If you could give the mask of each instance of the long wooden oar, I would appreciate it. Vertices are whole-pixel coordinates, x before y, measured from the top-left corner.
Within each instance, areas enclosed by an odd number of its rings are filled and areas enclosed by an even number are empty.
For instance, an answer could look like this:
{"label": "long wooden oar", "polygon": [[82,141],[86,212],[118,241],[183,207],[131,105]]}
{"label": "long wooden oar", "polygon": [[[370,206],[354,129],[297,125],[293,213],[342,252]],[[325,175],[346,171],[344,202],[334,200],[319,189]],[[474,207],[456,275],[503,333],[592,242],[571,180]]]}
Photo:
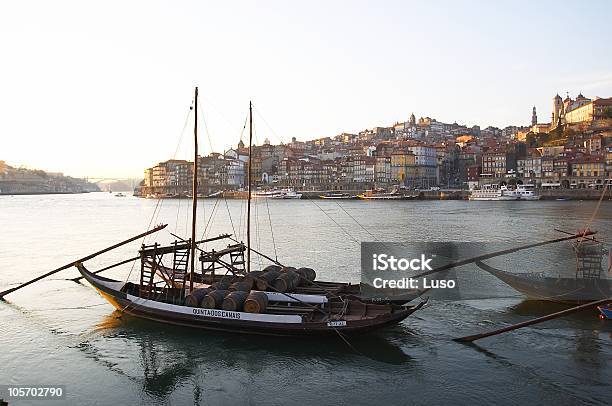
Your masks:
{"label": "long wooden oar", "polygon": [[596,231],[590,231],[588,230],[583,233],[540,242],[507,249],[486,254],[450,263],[447,264],[422,273],[411,278],[415,279],[461,266],[479,261],[481,261],[495,257],[504,255],[527,249],[565,241],[581,238],[587,236],[596,234]]}
{"label": "long wooden oar", "polygon": [[67,264],[18,286],[7,290],[0,293],[0,300],[4,301],[4,296],[40,280],[56,273],[74,266],[75,263],[80,262],[84,262],[97,256],[112,250],[126,244],[141,238],[147,235],[154,233],[163,229],[168,225],[164,224],[156,227],[144,233],[138,235],[129,239],[113,245],[109,247]]}
{"label": "long wooden oar", "polygon": [[479,334],[456,338],[453,340],[460,342],[471,342],[480,339],[500,334],[506,332],[515,330],[524,327],[536,324],[570,314],[586,310],[600,305],[604,305],[612,302],[612,297],[588,303],[568,309],[527,321],[515,324],[511,326],[488,332]]}
{"label": "long wooden oar", "polygon": [[[91,273],[93,274],[98,274],[109,269],[111,269],[124,264],[140,259],[140,255],[135,257],[134,257],[114,264],[103,268],[98,270],[94,272]],[[85,278],[83,276],[79,276],[79,277],[67,279],[78,283],[81,279]]]}
{"label": "long wooden oar", "polygon": [[[105,271],[116,267],[136,260],[142,257],[140,255],[135,257],[134,257],[108,266],[91,273],[94,274],[98,274]],[[195,242],[197,243],[206,242],[227,238],[232,234],[225,234],[209,239]],[[79,277],[67,279],[73,281],[77,283],[85,277],[80,276]],[[170,233],[173,235],[175,234]]]}

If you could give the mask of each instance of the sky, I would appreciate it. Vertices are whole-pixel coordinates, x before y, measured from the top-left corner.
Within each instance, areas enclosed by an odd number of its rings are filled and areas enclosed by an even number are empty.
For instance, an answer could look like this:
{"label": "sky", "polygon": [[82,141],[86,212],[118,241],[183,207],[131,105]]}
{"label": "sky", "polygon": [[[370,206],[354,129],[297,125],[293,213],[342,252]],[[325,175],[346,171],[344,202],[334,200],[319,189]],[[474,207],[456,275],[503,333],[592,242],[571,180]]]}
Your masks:
{"label": "sky", "polygon": [[110,177],[139,177],[145,168],[170,158],[191,157],[192,122],[186,122],[194,86],[199,86],[201,111],[201,153],[220,152],[239,143],[250,99],[255,107],[254,123],[257,145],[267,138],[274,144],[292,139],[307,140],[406,121],[413,111],[417,118],[426,115],[440,121],[485,126],[529,125],[532,107],[536,105],[540,122],[550,121],[552,97],[556,94],[612,97],[612,2],[602,1],[380,1],[179,1],[0,1],[0,158],[9,164],[62,172],[71,176]]}

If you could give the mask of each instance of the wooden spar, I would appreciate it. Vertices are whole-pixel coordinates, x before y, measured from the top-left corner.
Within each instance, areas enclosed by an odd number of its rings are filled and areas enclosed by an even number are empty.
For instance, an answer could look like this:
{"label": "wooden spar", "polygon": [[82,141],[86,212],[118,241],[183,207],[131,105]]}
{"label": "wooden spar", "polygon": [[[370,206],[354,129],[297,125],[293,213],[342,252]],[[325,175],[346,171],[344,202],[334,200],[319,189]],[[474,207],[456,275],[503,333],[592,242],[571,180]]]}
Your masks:
{"label": "wooden spar", "polygon": [[[282,267],[284,267],[285,266],[278,261],[254,249],[251,251],[266,259]],[[230,237],[226,237],[229,239],[237,243],[240,243],[240,241]]]}
{"label": "wooden spar", "polygon": [[584,234],[579,234],[531,244],[521,246],[478,256],[450,263],[442,266],[422,273],[412,277],[414,279],[422,277],[439,272],[445,271],[453,268],[499,256],[508,254],[527,249],[574,239],[583,238],[587,236],[596,234],[596,231],[585,231]]}
{"label": "wooden spar", "polygon": [[[574,235],[575,234],[564,230],[554,228],[556,229],[553,230],[564,234],[570,235]],[[585,239],[586,240],[592,241],[596,241],[595,238],[589,238],[581,236],[580,237]]]}
{"label": "wooden spar", "polygon": [[195,87],[194,104],[194,108],[195,112],[194,117],[194,160],[193,171],[192,194],[192,222],[191,245],[191,259],[190,278],[189,291],[193,292],[193,279],[195,272],[195,260],[196,238],[196,228],[197,206],[197,200],[198,158],[198,131],[197,127],[198,121],[198,86]]}
{"label": "wooden spar", "polygon": [[[124,264],[137,260],[141,258],[140,256],[136,256],[136,257],[131,258],[114,264],[101,269],[91,273],[95,274],[98,274],[109,269],[111,269]],[[68,279],[69,280],[76,282],[84,278],[83,276],[79,276],[79,277]]]}
{"label": "wooden spar", "polygon": [[568,309],[527,321],[519,323],[503,328],[485,333],[456,338],[453,340],[460,342],[471,342],[483,338],[488,337],[515,330],[524,327],[536,324],[570,314],[586,310],[600,305],[604,305],[612,302],[612,297],[588,303]]}
{"label": "wooden spar", "polygon": [[248,174],[247,173],[248,184],[247,214],[247,273],[250,273],[251,263],[251,257],[250,228],[251,195],[252,191],[251,189],[252,185],[251,175],[252,155],[252,133],[253,129],[252,110],[252,102],[249,102],[249,143]]}
{"label": "wooden spar", "polygon": [[[209,238],[197,241],[196,240],[196,245],[198,244],[215,241],[218,240],[227,238],[232,240],[234,239],[230,238],[233,234],[221,234],[218,236]],[[182,241],[186,241],[183,238],[173,233],[170,233],[172,236]]]}
{"label": "wooden spar", "polygon": [[4,300],[4,296],[49,276],[61,271],[69,268],[80,262],[84,262],[102,254],[117,248],[121,246],[163,229],[168,225],[164,224],[156,227],[148,231],[126,240],[94,253],[65,265],[29,281],[18,286],[7,290],[0,293],[0,300]]}

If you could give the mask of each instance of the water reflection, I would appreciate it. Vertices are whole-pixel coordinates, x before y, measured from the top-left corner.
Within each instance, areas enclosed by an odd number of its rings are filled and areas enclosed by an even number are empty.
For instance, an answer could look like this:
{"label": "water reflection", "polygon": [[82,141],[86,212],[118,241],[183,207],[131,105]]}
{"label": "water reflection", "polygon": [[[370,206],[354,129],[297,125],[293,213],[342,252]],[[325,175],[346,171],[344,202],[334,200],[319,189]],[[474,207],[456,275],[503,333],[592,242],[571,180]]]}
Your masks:
{"label": "water reflection", "polygon": [[[272,373],[287,364],[306,365],[317,363],[329,365],[359,365],[363,368],[369,368],[361,362],[366,359],[374,362],[373,369],[382,368],[386,365],[400,365],[409,370],[420,368],[418,362],[403,350],[407,342],[413,347],[423,340],[415,334],[403,335],[402,341],[391,337],[399,335],[397,329],[407,329],[400,326],[384,331],[357,337],[345,336],[346,342],[339,337],[320,340],[315,338],[273,337],[252,335],[237,335],[172,326],[140,319],[115,311],[100,320],[96,325],[96,330],[99,334],[95,339],[79,344],[78,348],[86,353],[88,357],[112,371],[128,378],[139,385],[145,394],[160,401],[167,401],[176,390],[188,384],[193,386],[193,402],[198,403],[204,391],[201,385],[210,375],[225,376],[230,380],[233,371],[246,372],[251,378]],[[134,365],[137,353],[138,364]],[[130,360],[126,365],[124,357]]]}

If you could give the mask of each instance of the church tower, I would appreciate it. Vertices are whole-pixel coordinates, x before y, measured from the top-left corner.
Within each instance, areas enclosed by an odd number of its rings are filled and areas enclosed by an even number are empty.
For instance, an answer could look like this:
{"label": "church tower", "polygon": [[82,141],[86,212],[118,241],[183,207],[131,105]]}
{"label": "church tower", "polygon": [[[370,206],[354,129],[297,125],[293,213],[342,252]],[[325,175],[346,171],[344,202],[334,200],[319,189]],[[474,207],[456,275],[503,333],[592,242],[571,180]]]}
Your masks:
{"label": "church tower", "polygon": [[531,125],[534,126],[537,124],[537,117],[536,108],[534,105],[532,112],[532,114]]}
{"label": "church tower", "polygon": [[551,127],[556,127],[560,122],[561,117],[562,113],[563,102],[560,96],[557,94],[553,99],[552,119],[551,123]]}
{"label": "church tower", "polygon": [[410,117],[409,122],[410,127],[415,127],[416,125],[416,119],[414,114],[412,113]]}

